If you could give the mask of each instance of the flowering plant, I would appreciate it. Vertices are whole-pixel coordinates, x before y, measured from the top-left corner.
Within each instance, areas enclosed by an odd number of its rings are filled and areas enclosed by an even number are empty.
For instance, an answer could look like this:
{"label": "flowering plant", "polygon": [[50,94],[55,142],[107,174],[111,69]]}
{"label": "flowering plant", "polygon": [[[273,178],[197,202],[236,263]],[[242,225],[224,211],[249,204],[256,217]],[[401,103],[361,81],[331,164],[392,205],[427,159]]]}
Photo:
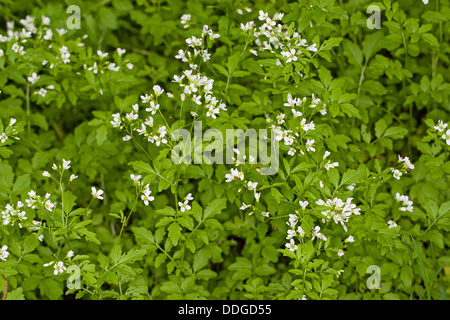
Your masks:
{"label": "flowering plant", "polygon": [[[448,296],[448,234],[450,225],[448,97],[450,92],[447,58],[450,8],[444,2],[432,12],[425,1],[414,7],[407,1],[375,3],[386,18],[380,31],[369,29],[364,12],[371,3],[299,2],[220,2],[212,8],[205,1],[160,3],[116,1],[112,4],[83,2],[80,28],[70,28],[66,12],[56,0],[38,7],[22,8],[20,2],[5,3],[7,24],[0,27],[0,213],[0,288],[4,299],[211,299],[439,299]],[[374,281],[369,270],[378,270]]]}

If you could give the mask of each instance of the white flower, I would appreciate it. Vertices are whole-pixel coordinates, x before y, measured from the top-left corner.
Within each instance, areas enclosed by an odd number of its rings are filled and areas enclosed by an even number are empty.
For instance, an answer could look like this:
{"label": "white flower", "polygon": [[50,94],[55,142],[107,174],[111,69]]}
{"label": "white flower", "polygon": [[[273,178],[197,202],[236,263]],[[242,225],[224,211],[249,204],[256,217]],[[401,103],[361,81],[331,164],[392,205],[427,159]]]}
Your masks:
{"label": "white flower", "polygon": [[290,239],[290,242],[285,245],[288,250],[289,248],[289,250],[294,252],[295,251],[299,248],[297,247],[299,246],[295,245],[295,243],[294,239]]}
{"label": "white flower", "polygon": [[180,19],[180,23],[183,24],[185,29],[188,28],[190,20],[191,20],[191,15],[189,14],[183,14]]}
{"label": "white flower", "polygon": [[154,101],[150,101],[150,107],[145,109],[146,111],[151,113],[153,115],[156,113],[160,106],[160,105],[155,103]]}
{"label": "white flower", "polygon": [[317,51],[316,44],[314,44],[306,48],[308,51],[316,52]]}
{"label": "white flower", "polygon": [[70,169],[70,165],[71,161],[69,160],[70,161],[66,161],[64,158],[63,160],[63,169],[67,170]]}
{"label": "white flower", "polygon": [[32,74],[32,75],[27,78],[28,81],[32,84],[33,84],[37,81],[38,81],[40,77],[38,76],[37,75],[34,71]]}
{"label": "white flower", "polygon": [[74,256],[74,252],[71,250],[67,253],[67,257],[70,258]]}
{"label": "white flower", "polygon": [[5,133],[3,133],[0,135],[0,139],[1,143],[5,143],[5,142],[8,138]]}
{"label": "white flower", "polygon": [[71,182],[79,177],[74,174],[71,174],[70,178],[69,179],[70,183]]}
{"label": "white flower", "polygon": [[339,249],[341,250],[338,250],[338,254],[337,252],[338,256],[343,256],[344,254],[343,250]]}
{"label": "white flower", "polygon": [[192,193],[188,193],[188,194],[185,198],[185,200],[191,201],[194,200],[193,195],[192,197]]}
{"label": "white flower", "polygon": [[7,245],[3,245],[0,249],[0,259],[4,261],[6,261],[7,257],[9,256],[9,252],[7,251],[8,247]]}
{"label": "white flower", "polygon": [[293,214],[289,214],[289,221],[285,223],[292,228],[294,228],[296,225],[298,221],[298,217],[297,216]]}
{"label": "white flower", "polygon": [[347,242],[354,242],[354,239],[352,235],[351,235],[344,241]]}
{"label": "white flower", "polygon": [[227,182],[229,182],[233,180],[242,180],[244,179],[244,175],[243,173],[238,171],[238,169],[233,169],[232,167],[231,172],[231,173],[225,175],[226,181]]}
{"label": "white flower", "polygon": [[159,96],[164,92],[164,88],[163,90],[159,85],[155,85],[154,84],[153,89],[157,98]]}
{"label": "white flower", "polygon": [[299,201],[299,205],[301,206],[304,211],[306,207],[307,207],[309,203],[308,201]]}
{"label": "white flower", "polygon": [[325,151],[323,158],[324,161],[331,153],[329,151]]}
{"label": "white flower", "polygon": [[393,176],[395,179],[400,180],[401,175],[402,177],[402,171],[401,173],[398,169],[394,169],[396,170],[393,170]]}
{"label": "white flower", "polygon": [[100,189],[98,189],[98,190],[94,187],[91,188],[91,193],[93,197],[99,199],[99,200],[103,200],[104,199],[102,195],[103,195],[104,191]]}
{"label": "white flower", "polygon": [[45,209],[51,212],[52,212],[52,211],[55,206],[56,205],[49,200],[47,200],[44,205]]}
{"label": "white flower", "polygon": [[300,236],[303,237],[305,236],[305,233],[301,226],[298,226],[297,231]]}
{"label": "white flower", "polygon": [[256,188],[258,184],[257,182],[248,181],[247,185],[249,190],[256,190]]}
{"label": "white flower", "polygon": [[95,61],[93,66],[88,68],[89,71],[93,71],[94,74],[97,74],[98,73],[98,69],[97,64]]}
{"label": "white flower", "polygon": [[37,94],[44,98],[45,98],[47,91],[46,89],[42,88],[40,88],[39,91],[33,93],[36,94]]}
{"label": "white flower", "polygon": [[42,233],[38,238],[39,241],[42,242],[44,238],[44,236]]}
{"label": "white flower", "polygon": [[108,54],[107,52],[103,52],[100,50],[98,50],[97,53],[99,57],[103,58],[109,55]]}
{"label": "white flower", "polygon": [[334,168],[340,165],[339,164],[338,162],[330,163],[330,161],[328,161],[324,166],[327,171],[332,168]]}
{"label": "white flower", "polygon": [[131,140],[131,136],[129,135],[124,136],[122,139],[124,140],[122,141],[127,141]]}
{"label": "white flower", "polygon": [[315,147],[314,149],[313,145],[315,141],[314,139],[308,139],[306,143],[306,150],[309,151],[315,152]]}
{"label": "white flower", "polygon": [[294,237],[295,237],[297,233],[296,232],[294,229],[289,229],[287,232],[288,234],[286,238],[288,240],[289,240]]}
{"label": "white flower", "polygon": [[126,67],[130,70],[132,70],[134,66],[132,63],[127,63]]}
{"label": "white flower", "polygon": [[188,201],[187,200],[183,202],[178,202],[178,204],[180,207],[180,211],[183,212],[191,210],[191,206],[188,205]]}
{"label": "white flower", "polygon": [[347,188],[348,190],[353,191],[356,185],[357,184],[354,183],[350,184]]}
{"label": "white flower", "polygon": [[155,197],[151,196],[152,191],[149,190],[147,185],[147,188],[143,191],[143,195],[141,196],[141,200],[143,201],[146,206],[148,206],[149,202],[153,201]]}
{"label": "white flower", "polygon": [[265,217],[269,217],[270,215],[270,213],[268,212],[261,212],[261,216],[262,215]]}
{"label": "white flower", "polygon": [[268,13],[267,13],[262,10],[259,11],[259,15],[258,19],[262,21],[262,20],[266,20],[268,17]]}
{"label": "white flower", "polygon": [[386,223],[388,223],[388,227],[389,229],[397,227],[397,224],[392,220],[390,220]]}
{"label": "white flower", "polygon": [[288,155],[293,156],[296,152],[297,151],[293,148],[290,148],[288,152],[287,151]]}
{"label": "white flower", "polygon": [[107,66],[108,69],[112,71],[115,71],[116,72],[120,70],[120,66],[116,66],[116,64],[114,63],[109,63]]}
{"label": "white flower", "polygon": [[136,183],[141,179],[141,175],[136,175],[132,174],[131,173],[130,178]]}
{"label": "white flower", "polygon": [[429,0],[422,0],[422,2],[426,5],[427,5]]}
{"label": "white flower", "polygon": [[296,51],[295,49],[291,49],[288,51],[283,51],[282,50],[281,55],[287,58],[286,61],[286,63],[290,63],[292,61],[297,61]]}
{"label": "white flower", "polygon": [[54,265],[54,275],[59,275],[57,274],[62,273],[66,270],[66,266],[65,268],[64,265],[62,261],[59,261],[58,263]]}
{"label": "white flower", "polygon": [[324,241],[327,241],[327,238],[320,232],[320,228],[321,227],[317,226],[312,229],[312,240],[316,239],[314,238],[316,237]]}
{"label": "white flower", "polygon": [[446,144],[449,145],[450,145],[450,129],[448,130],[447,130],[445,134],[442,135],[442,137],[445,141],[446,139]]}
{"label": "white flower", "polygon": [[49,20],[51,19],[47,17],[43,15],[42,14],[41,19],[43,24],[46,25],[50,25],[51,20]]}
{"label": "white flower", "polygon": [[46,171],[45,171],[41,174],[45,177],[51,177],[50,173]]}
{"label": "white flower", "polygon": [[440,131],[438,132],[442,132],[446,129],[448,125],[447,123],[443,123],[443,121],[442,120],[438,120],[438,124],[434,126],[434,129]]}
{"label": "white flower", "polygon": [[411,170],[414,169],[414,165],[410,162],[409,157],[405,157],[403,158],[399,155],[398,154],[398,158],[400,162],[404,162],[407,169]]}
{"label": "white flower", "polygon": [[117,48],[117,52],[119,56],[120,56],[126,53],[126,50],[125,49]]}

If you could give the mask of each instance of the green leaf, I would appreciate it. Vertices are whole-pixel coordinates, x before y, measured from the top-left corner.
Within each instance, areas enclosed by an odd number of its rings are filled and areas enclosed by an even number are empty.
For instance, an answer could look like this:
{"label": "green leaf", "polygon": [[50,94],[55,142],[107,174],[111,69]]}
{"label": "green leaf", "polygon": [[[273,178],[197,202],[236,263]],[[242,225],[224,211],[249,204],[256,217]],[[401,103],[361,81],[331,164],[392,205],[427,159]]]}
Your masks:
{"label": "green leaf", "polygon": [[379,31],[376,32],[368,35],[367,35],[364,40],[362,44],[362,50],[364,55],[365,61],[367,61],[376,53],[381,49],[381,45],[380,44],[382,40],[384,37],[383,32]]}
{"label": "green leaf", "polygon": [[387,124],[385,120],[383,119],[381,119],[377,121],[375,125],[375,136],[378,138],[380,138],[385,131],[387,127]]}
{"label": "green leaf", "polygon": [[70,213],[76,202],[77,197],[71,192],[69,191],[65,191],[63,195],[63,209],[66,214]]}
{"label": "green leaf", "polygon": [[209,250],[205,248],[202,248],[202,249],[196,252],[194,256],[193,265],[193,269],[195,273],[207,265],[210,257]]}
{"label": "green leaf", "polygon": [[182,228],[180,227],[178,223],[174,222],[168,227],[168,236],[174,246],[176,246],[181,236],[181,232]]}
{"label": "green leaf", "polygon": [[20,287],[8,292],[5,300],[25,300],[25,298],[23,294],[23,289]]}
{"label": "green leaf", "polygon": [[383,135],[384,138],[399,139],[404,137],[408,132],[409,131],[405,128],[401,127],[396,126],[398,127],[391,127],[386,130]]}
{"label": "green leaf", "polygon": [[114,11],[107,7],[103,6],[101,6],[98,12],[100,19],[100,23],[101,23],[108,28],[113,30],[117,28],[117,22],[116,17],[114,13]]}
{"label": "green leaf", "polygon": [[227,202],[226,198],[219,198],[221,199],[216,199],[212,201],[204,211],[203,220],[205,220],[210,217],[212,217],[218,214],[224,209],[226,208],[226,202]]}
{"label": "green leaf", "polygon": [[12,192],[15,194],[20,194],[24,192],[30,185],[31,183],[31,178],[29,174],[25,174],[23,175],[18,177],[15,182],[13,186]]}

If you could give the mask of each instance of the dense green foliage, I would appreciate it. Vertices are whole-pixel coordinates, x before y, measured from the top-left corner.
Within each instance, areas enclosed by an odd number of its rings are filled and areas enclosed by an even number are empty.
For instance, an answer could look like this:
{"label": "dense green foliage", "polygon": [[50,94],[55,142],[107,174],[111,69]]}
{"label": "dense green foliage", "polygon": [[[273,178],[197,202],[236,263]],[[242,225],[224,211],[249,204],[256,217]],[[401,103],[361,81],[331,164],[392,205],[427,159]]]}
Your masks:
{"label": "dense green foliage", "polygon": [[[450,292],[450,187],[450,131],[448,127],[450,104],[450,0],[359,1],[305,0],[208,1],[154,0],[55,1],[0,0],[0,182],[0,291],[3,299],[446,299]],[[261,174],[266,166],[234,150],[235,163],[175,163],[171,157],[177,148],[172,134],[183,128],[194,133],[194,121],[201,121],[203,130],[216,129],[225,136],[226,129],[269,129],[267,141],[279,143],[279,167],[276,174]],[[369,4],[379,7],[380,29],[370,27],[373,11],[366,12]],[[195,152],[208,150],[211,140],[192,140]],[[69,29],[77,23],[76,7],[80,9],[79,28]]]}

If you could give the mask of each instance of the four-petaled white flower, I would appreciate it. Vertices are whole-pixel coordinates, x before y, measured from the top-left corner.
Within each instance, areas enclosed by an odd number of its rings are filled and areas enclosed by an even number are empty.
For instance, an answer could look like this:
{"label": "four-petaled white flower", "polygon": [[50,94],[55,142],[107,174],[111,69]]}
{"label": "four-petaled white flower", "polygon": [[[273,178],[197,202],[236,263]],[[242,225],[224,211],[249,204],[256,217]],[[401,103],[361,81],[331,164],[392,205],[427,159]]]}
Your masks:
{"label": "four-petaled white flower", "polygon": [[188,204],[188,200],[187,200],[183,202],[178,202],[178,204],[180,207],[180,211],[183,212],[191,210],[191,206]]}
{"label": "four-petaled white flower", "polygon": [[449,145],[450,145],[450,129],[448,129],[445,134],[442,135],[442,137],[445,141],[446,139],[446,144]]}
{"label": "four-petaled white flower", "polygon": [[388,227],[389,229],[397,227],[397,224],[392,220],[390,220],[386,223],[388,223]]}
{"label": "four-petaled white flower", "polygon": [[400,180],[401,175],[402,177],[402,172],[397,169],[392,170],[393,172],[393,177],[398,180]]}
{"label": "four-petaled white flower", "polygon": [[315,152],[315,147],[314,149],[313,145],[315,141],[314,139],[308,139],[306,143],[306,150],[309,151]]}
{"label": "four-petaled white flower", "polygon": [[283,51],[281,52],[282,56],[286,57],[286,63],[289,63],[293,61],[297,61],[296,49],[291,49],[288,51]]}
{"label": "four-petaled white flower", "polygon": [[344,241],[347,242],[354,242],[354,239],[352,235],[351,235]]}
{"label": "four-petaled white flower", "polygon": [[3,132],[0,136],[0,139],[1,143],[5,143],[5,142],[8,138],[8,136],[4,133]]}
{"label": "four-petaled white flower", "polygon": [[147,207],[150,204],[148,203],[154,200],[154,196],[151,196],[152,191],[148,190],[148,184],[146,188],[143,192],[143,196],[142,194],[141,199]]}
{"label": "four-petaled white flower", "polygon": [[91,188],[91,193],[93,197],[99,199],[99,200],[103,200],[104,199],[102,195],[103,195],[104,191],[100,189],[98,189],[98,190],[94,187]]}
{"label": "four-petaled white flower", "polygon": [[64,262],[60,261],[58,263],[54,265],[54,275],[57,275],[64,272],[66,269],[66,268],[63,263]]}
{"label": "four-petaled white flower", "polygon": [[27,78],[28,81],[32,84],[36,83],[39,79],[41,77],[37,76],[38,75],[34,72],[33,71],[32,75]]}
{"label": "four-petaled white flower", "polygon": [[285,245],[288,250],[289,248],[289,250],[294,252],[295,251],[299,248],[298,247],[295,243],[294,239],[290,239],[290,242]]}
{"label": "four-petaled white flower", "polygon": [[434,126],[434,129],[440,132],[442,132],[447,128],[448,124],[443,122],[443,120],[438,120],[438,124]]}

